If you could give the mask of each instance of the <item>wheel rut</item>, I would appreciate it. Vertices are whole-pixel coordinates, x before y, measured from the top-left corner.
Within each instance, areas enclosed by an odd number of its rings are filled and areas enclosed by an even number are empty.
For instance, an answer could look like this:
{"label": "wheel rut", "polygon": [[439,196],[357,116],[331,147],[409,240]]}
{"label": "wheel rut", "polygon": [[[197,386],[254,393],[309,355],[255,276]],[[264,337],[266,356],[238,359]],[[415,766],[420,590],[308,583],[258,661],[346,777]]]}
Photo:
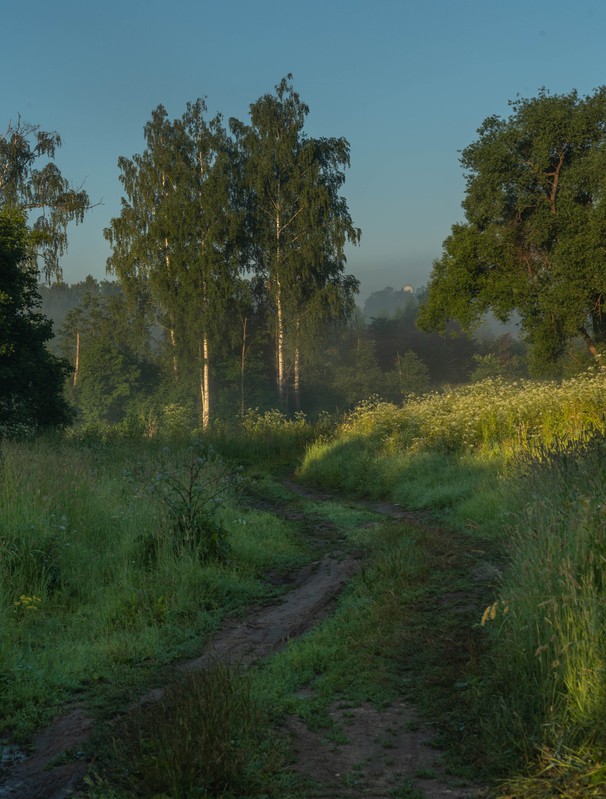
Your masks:
{"label": "wheel rut", "polygon": [[[330,743],[318,733],[310,730],[297,718],[286,719],[283,732],[290,738],[296,761],[292,768],[310,785],[305,799],[363,797],[393,799],[404,775],[410,775],[409,785],[418,793],[402,794],[430,799],[468,799],[477,792],[473,788],[456,787],[443,775],[439,754],[430,744],[431,735],[418,719],[415,709],[403,700],[389,708],[378,710],[368,705],[352,709],[336,703],[330,711],[332,720],[344,728],[346,736],[339,746]],[[201,671],[214,662],[251,664],[270,656],[318,624],[333,610],[336,599],[346,585],[363,567],[363,560],[356,554],[341,553],[334,550],[297,571],[288,581],[291,588],[280,600],[268,605],[251,609],[243,621],[227,620],[199,656],[174,665],[177,671]],[[85,776],[92,764],[83,755],[96,724],[83,703],[72,703],[36,736],[30,754],[13,747],[5,747],[0,762],[0,799],[63,799],[80,794]],[[388,503],[355,502],[350,504],[420,527],[433,523],[428,515],[408,511]],[[283,484],[295,494],[308,499],[343,501],[287,480]],[[159,687],[139,698],[131,707],[160,700],[166,691]],[[418,775],[422,772],[433,776],[417,789]]]}

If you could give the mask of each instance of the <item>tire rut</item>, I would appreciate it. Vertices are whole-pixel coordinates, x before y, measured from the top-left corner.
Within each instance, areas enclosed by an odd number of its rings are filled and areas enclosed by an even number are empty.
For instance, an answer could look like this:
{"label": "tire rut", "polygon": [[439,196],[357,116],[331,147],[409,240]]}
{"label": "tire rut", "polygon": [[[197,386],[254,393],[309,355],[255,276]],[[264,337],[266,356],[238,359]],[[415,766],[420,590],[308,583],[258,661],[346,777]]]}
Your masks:
{"label": "tire rut", "polygon": [[[278,651],[292,639],[302,634],[317,624],[329,613],[335,599],[352,576],[361,569],[362,563],[357,557],[349,556],[337,559],[329,554],[310,566],[305,567],[294,580],[298,583],[281,601],[257,610],[240,623],[226,623],[210,642],[201,656],[178,664],[177,670],[190,671],[203,669],[210,663],[218,660],[248,664],[266,657]],[[84,704],[72,704],[66,713],[55,718],[34,740],[33,753],[29,756],[11,747],[0,766],[0,799],[64,799],[72,795],[80,784],[89,767],[89,763],[82,759],[71,760],[86,746],[94,727],[94,720],[87,712]],[[155,689],[143,696],[136,704],[158,701],[164,693],[164,689]]]}
{"label": "tire rut", "polygon": [[[327,741],[293,717],[286,721],[285,732],[290,736],[296,759],[293,769],[310,782],[308,799],[346,799],[362,796],[384,799],[397,795],[403,772],[411,775],[410,787],[419,790],[428,799],[468,799],[478,791],[475,787],[454,786],[443,774],[439,754],[431,745],[429,731],[418,721],[415,709],[406,702],[400,701],[381,712],[367,705],[353,711],[335,705],[331,711],[332,720],[343,725],[347,731],[348,743],[339,747],[327,746]],[[244,621],[227,620],[198,657],[174,665],[177,672],[202,670],[214,662],[250,664],[268,657],[322,621],[332,611],[336,599],[350,579],[363,569],[360,555],[340,553],[335,539],[333,551],[291,575],[288,581],[293,587],[277,602],[251,610]],[[71,705],[35,738],[32,754],[26,757],[19,750],[8,747],[0,764],[0,799],[66,799],[78,791],[91,764],[81,754],[93,732],[94,722],[83,703]],[[392,503],[357,500],[350,503],[416,527],[437,529],[441,526],[430,514],[406,510]],[[296,495],[310,500],[344,502],[344,498],[307,488],[286,479],[283,484]],[[166,691],[163,687],[150,691],[133,703],[131,708],[160,700]],[[423,770],[434,773],[434,778],[421,786],[415,777]],[[391,740],[376,740],[377,731],[393,730]],[[272,508],[278,515],[284,509]]]}

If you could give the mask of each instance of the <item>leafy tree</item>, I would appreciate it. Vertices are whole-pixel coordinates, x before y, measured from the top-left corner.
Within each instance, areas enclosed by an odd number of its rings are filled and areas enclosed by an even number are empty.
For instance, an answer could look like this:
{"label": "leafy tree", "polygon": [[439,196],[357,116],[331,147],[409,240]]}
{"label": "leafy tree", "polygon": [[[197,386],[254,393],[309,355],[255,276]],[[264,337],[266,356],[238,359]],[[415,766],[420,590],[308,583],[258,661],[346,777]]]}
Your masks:
{"label": "leafy tree", "polygon": [[149,332],[142,318],[130,311],[123,295],[118,293],[102,294],[103,287],[93,281],[81,304],[68,313],[59,332],[59,339],[62,350],[73,363],[72,398],[86,422],[120,422],[137,401],[149,396],[158,386],[158,370],[149,350]]}
{"label": "leafy tree", "polygon": [[67,226],[70,221],[81,222],[85,211],[89,206],[88,194],[81,188],[74,189],[63,176],[54,162],[56,151],[61,145],[61,138],[57,133],[44,131],[37,125],[24,123],[19,116],[16,124],[10,123],[5,133],[0,135],[0,206],[23,209],[32,222],[29,236],[26,243],[26,256],[32,263],[36,263],[39,255],[42,259],[47,280],[53,275],[60,277],[59,257],[63,254],[67,246]]}
{"label": "leafy tree", "polygon": [[403,309],[397,311],[391,319],[381,316],[372,319],[368,326],[369,334],[375,343],[375,349],[380,367],[385,371],[393,370],[394,362],[410,349],[417,356],[429,370],[431,383],[438,384],[466,381],[472,366],[472,355],[478,348],[469,336],[462,334],[459,326],[455,323],[449,323],[447,328],[448,336],[441,336],[436,333],[427,333],[419,330],[416,322],[423,298],[415,295]]}
{"label": "leafy tree", "polygon": [[385,398],[384,374],[379,367],[375,354],[373,342],[364,337],[359,337],[345,364],[335,368],[332,382],[334,387],[341,396],[345,405],[350,407],[361,401],[375,395]]}
{"label": "leafy tree", "polygon": [[412,394],[419,395],[428,391],[430,386],[430,377],[429,370],[425,364],[418,355],[411,350],[407,350],[401,357],[398,352],[396,359],[394,371],[389,375],[393,377],[393,382],[399,399]]}
{"label": "leafy tree", "polygon": [[470,377],[473,382],[481,381],[487,378],[497,378],[514,379],[526,377],[525,347],[521,342],[514,340],[510,334],[506,333],[491,341],[485,340],[482,345],[486,352],[473,354],[475,365]]}
{"label": "leafy tree", "polygon": [[27,259],[29,236],[24,213],[16,208],[0,208],[0,429],[7,429],[19,425],[42,427],[65,424],[71,419],[71,411],[63,396],[63,386],[68,370],[68,363],[55,357],[46,349],[45,344],[52,336],[52,323],[38,311],[40,299],[37,289],[37,271]]}
{"label": "leafy tree", "polygon": [[249,252],[256,271],[266,283],[274,315],[276,351],[276,375],[278,392],[282,401],[286,401],[288,376],[291,371],[296,403],[300,388],[301,348],[315,322],[328,316],[350,312],[358,283],[355,278],[343,275],[345,262],[344,247],[347,242],[358,243],[361,232],[353,225],[345,199],[339,193],[345,179],[344,170],[349,164],[349,143],[343,138],[310,138],[303,131],[309,108],[300,99],[291,82],[293,76],[289,75],[276,86],[275,94],[263,96],[250,106],[250,126],[232,118],[230,125],[239,145],[248,192]]}
{"label": "leafy tree", "polygon": [[556,96],[542,90],[536,98],[515,100],[509,118],[490,117],[480,126],[478,139],[463,151],[461,161],[466,172],[465,223],[455,225],[445,243],[443,257],[435,262],[427,300],[418,320],[423,329],[444,329],[447,319],[456,319],[468,330],[491,308],[502,322],[516,309],[531,348],[536,372],[563,352],[568,341],[580,335],[594,356],[606,338],[606,271],[604,267],[606,231],[606,86],[588,96],[580,97],[576,91]]}
{"label": "leafy tree", "polygon": [[[210,362],[213,346],[219,346],[228,322],[231,294],[239,271],[237,230],[238,220],[233,199],[235,181],[232,174],[233,156],[219,115],[209,122],[205,121],[206,104],[199,100],[189,104],[182,118],[171,123],[163,106],[158,106],[145,128],[146,150],[130,159],[120,158],[121,180],[125,190],[120,217],[114,219],[104,233],[114,248],[107,267],[118,276],[126,294],[135,305],[152,310],[158,309],[160,320],[167,330],[175,380],[188,379],[180,373],[198,373],[203,427],[210,422]],[[185,364],[197,363],[197,369],[179,368],[179,359]]]}

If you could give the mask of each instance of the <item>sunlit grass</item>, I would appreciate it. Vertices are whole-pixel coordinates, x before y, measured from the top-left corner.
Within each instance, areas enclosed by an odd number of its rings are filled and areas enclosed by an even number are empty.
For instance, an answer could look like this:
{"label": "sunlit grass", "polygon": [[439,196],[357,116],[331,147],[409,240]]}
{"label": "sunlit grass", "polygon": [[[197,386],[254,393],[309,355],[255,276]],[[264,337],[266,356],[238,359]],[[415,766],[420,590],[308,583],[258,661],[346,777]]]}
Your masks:
{"label": "sunlit grass", "polygon": [[557,784],[572,797],[599,795],[606,781],[603,765],[606,748],[606,557],[606,450],[603,440],[606,428],[606,373],[592,372],[564,382],[490,381],[431,394],[398,407],[387,403],[365,402],[338,427],[332,438],[310,444],[300,469],[302,480],[363,496],[389,499],[409,509],[427,509],[439,514],[449,525],[501,540],[505,569],[497,585],[498,601],[488,597],[485,617],[478,616],[486,646],[469,687],[470,715],[480,727],[487,758],[495,774],[529,770],[511,785],[508,796],[548,797]]}

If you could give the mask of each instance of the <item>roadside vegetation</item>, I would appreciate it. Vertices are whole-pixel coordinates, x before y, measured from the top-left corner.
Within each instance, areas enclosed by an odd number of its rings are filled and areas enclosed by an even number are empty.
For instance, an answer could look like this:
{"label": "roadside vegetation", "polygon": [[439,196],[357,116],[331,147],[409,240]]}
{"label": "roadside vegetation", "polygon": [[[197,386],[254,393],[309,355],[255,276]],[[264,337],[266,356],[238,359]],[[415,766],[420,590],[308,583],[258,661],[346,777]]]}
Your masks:
{"label": "roadside vegetation", "polygon": [[[438,732],[455,780],[502,781],[500,794],[541,799],[564,787],[572,797],[599,796],[604,784],[604,569],[606,558],[602,532],[606,492],[602,373],[594,372],[560,383],[486,381],[417,398],[399,406],[381,402],[365,402],[340,421],[258,413],[196,439],[180,430],[147,439],[110,427],[3,442],[1,493],[2,697],[6,740],[26,741],[69,697],[82,697],[100,719],[108,719],[151,686],[166,683],[173,661],[199,653],[221,620],[284,591],[284,576],[330,546],[358,551],[368,565],[342,596],[334,616],[266,663],[240,674],[219,668],[197,684],[177,682],[156,709],[127,715],[123,728],[111,727],[99,748],[104,754],[89,788],[93,796],[187,796],[193,784],[206,784],[210,795],[305,795],[305,787],[293,777],[281,724],[293,713],[338,741],[346,732],[336,729],[328,711],[334,701],[388,703],[403,695],[413,699]],[[174,783],[164,783],[149,765],[150,751],[168,751],[164,734],[176,706],[184,722],[174,741]],[[343,500],[345,496],[388,500],[420,514],[417,525],[386,521]],[[181,734],[196,747],[226,748],[223,760],[240,764],[229,773],[191,770],[192,750],[178,742]],[[297,465],[299,479],[342,497],[320,502],[295,496],[268,475]],[[199,725],[199,707],[211,691],[220,716],[235,714],[218,741]],[[463,606],[450,612],[451,596]],[[228,746],[240,740],[237,758]]]}
{"label": "roadside vegetation", "polygon": [[124,439],[110,443],[57,436],[3,443],[0,488],[0,592],[3,636],[0,662],[3,729],[19,740],[27,739],[71,693],[85,689],[101,697],[106,690],[128,690],[132,683],[151,678],[164,665],[201,648],[224,614],[241,612],[246,606],[275,595],[278,589],[262,579],[268,570],[290,570],[309,557],[304,545],[282,521],[270,513],[239,505],[240,474],[226,467],[204,444],[187,442],[154,442]]}
{"label": "roadside vegetation", "polygon": [[606,784],[604,721],[605,596],[606,552],[603,533],[606,502],[606,459],[604,401],[606,378],[599,371],[558,383],[487,381],[414,400],[400,407],[383,403],[365,403],[348,416],[331,439],[314,443],[308,450],[299,471],[302,480],[363,496],[389,499],[406,507],[432,509],[454,528],[492,542],[501,552],[502,564],[494,598],[487,597],[484,613],[475,620],[484,640],[481,657],[473,669],[467,690],[470,711],[480,729],[489,771],[494,775],[525,774],[514,781],[511,795],[524,797],[600,795]]}
{"label": "roadside vegetation", "polygon": [[[80,222],[91,203],[86,193],[72,189],[53,162],[61,137],[19,120],[0,137],[0,439],[0,688],[2,744],[29,745],[35,732],[71,700],[81,701],[97,721],[88,793],[96,799],[189,799],[305,796],[309,786],[293,773],[287,730],[293,716],[323,731],[335,747],[347,736],[331,714],[336,702],[386,704],[404,696],[418,705],[442,748],[453,785],[476,779],[491,799],[585,799],[606,796],[606,373],[601,365],[606,344],[604,179],[606,90],[515,100],[509,119],[489,116],[461,157],[466,173],[465,223],[454,226],[425,290],[385,288],[356,310],[357,279],[346,273],[345,246],[361,239],[341,192],[350,159],[346,138],[311,138],[304,129],[308,110],[288,77],[250,106],[249,121],[208,119],[204,100],[188,103],[182,116],[171,120],[161,104],[151,113],[142,153],[118,159],[123,190],[121,212],[104,232],[113,249],[107,264],[116,281],[62,284],[60,264],[69,222]],[[176,678],[175,662],[198,655],[220,625],[284,594],[294,576],[326,554],[360,559],[362,565],[324,621],[265,661],[244,667],[218,663],[199,674]],[[518,319],[523,338],[481,336],[475,328],[490,310],[503,323]],[[282,482],[293,475],[329,496],[299,497]],[[393,798],[418,799],[424,791],[403,776]],[[343,796],[355,796],[357,773],[343,775]],[[150,689],[167,687],[160,701],[135,705]]]}

